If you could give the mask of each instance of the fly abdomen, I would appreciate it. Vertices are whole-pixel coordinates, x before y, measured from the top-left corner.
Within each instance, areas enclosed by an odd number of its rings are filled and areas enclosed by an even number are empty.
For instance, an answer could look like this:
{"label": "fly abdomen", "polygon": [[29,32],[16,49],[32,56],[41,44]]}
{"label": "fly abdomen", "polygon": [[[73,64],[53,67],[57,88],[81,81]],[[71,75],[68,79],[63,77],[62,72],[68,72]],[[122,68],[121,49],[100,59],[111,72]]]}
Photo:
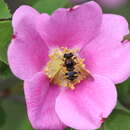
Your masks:
{"label": "fly abdomen", "polygon": [[72,81],[76,79],[78,77],[77,72],[73,71],[71,71],[65,74],[66,75],[68,80]]}

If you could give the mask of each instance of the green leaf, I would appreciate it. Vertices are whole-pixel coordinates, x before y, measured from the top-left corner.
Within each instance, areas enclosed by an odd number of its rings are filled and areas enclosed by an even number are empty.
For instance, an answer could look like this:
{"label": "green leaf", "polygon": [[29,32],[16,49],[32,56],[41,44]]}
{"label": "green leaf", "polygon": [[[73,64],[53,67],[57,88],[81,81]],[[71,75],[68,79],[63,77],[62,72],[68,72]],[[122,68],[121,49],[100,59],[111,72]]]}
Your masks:
{"label": "green leaf", "polygon": [[[7,98],[9,99],[4,99],[3,103],[2,101],[2,106],[4,109],[6,113],[6,123],[2,128],[2,130],[34,130],[31,127],[31,125],[28,120],[26,110],[25,104],[19,101],[11,100],[11,98]],[[1,115],[0,117],[1,119]]]}
{"label": "green leaf", "polygon": [[3,79],[1,80],[6,79],[13,77],[13,75],[10,70],[8,65],[0,61],[0,79]]}
{"label": "green leaf", "polygon": [[103,125],[100,129],[97,130],[130,130],[130,113],[120,110],[117,110],[113,111],[113,112]]}
{"label": "green leaf", "polygon": [[66,128],[63,130],[75,130],[72,128]]}
{"label": "green leaf", "polygon": [[36,3],[40,1],[41,0],[22,0],[20,4],[22,5],[23,4],[31,5],[32,6],[36,4]]}
{"label": "green leaf", "polygon": [[0,128],[4,126],[3,125],[5,124],[6,119],[6,115],[4,110],[0,104]]}
{"label": "green leaf", "polygon": [[11,38],[12,32],[11,23],[10,18],[11,20],[11,15],[9,10],[5,2],[3,1],[5,0],[0,0],[0,60],[5,63],[7,64],[7,57],[6,52],[7,54],[7,48]]}
{"label": "green leaf", "polygon": [[123,83],[118,85],[117,89],[118,91],[118,96],[120,103],[124,105],[125,107],[130,108],[130,78]]}
{"label": "green leaf", "polygon": [[58,8],[61,8],[65,6],[68,2],[67,0],[25,0],[21,2],[20,5],[25,4],[30,5],[34,8],[41,12],[45,12],[50,14],[55,10]]}
{"label": "green leaf", "polygon": [[1,21],[0,24],[0,60],[7,64],[7,49],[11,39],[12,35],[12,30],[11,21]]}
{"label": "green leaf", "polygon": [[50,14],[51,13],[56,9],[59,8],[64,7],[65,3],[66,5],[66,0],[37,0],[39,1],[32,6],[37,9],[37,10],[41,12],[45,12]]}
{"label": "green leaf", "polygon": [[126,108],[118,101],[118,102],[115,109],[124,110],[122,111],[130,112],[130,110]]}
{"label": "green leaf", "polygon": [[11,17],[10,11],[9,10],[5,2],[3,1],[5,0],[0,0],[0,19],[1,19],[5,18],[3,19]]}
{"label": "green leaf", "polygon": [[29,123],[29,122],[26,118],[23,122],[23,124],[21,128],[18,130],[34,130]]}

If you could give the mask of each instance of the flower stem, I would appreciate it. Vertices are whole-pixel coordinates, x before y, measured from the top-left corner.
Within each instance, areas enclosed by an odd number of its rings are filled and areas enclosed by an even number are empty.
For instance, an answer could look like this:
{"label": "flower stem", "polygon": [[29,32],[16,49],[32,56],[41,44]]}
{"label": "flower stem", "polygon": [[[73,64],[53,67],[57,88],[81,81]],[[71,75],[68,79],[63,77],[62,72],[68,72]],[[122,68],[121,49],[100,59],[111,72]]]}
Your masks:
{"label": "flower stem", "polygon": [[12,20],[12,18],[4,18],[0,19],[0,21],[5,21]]}

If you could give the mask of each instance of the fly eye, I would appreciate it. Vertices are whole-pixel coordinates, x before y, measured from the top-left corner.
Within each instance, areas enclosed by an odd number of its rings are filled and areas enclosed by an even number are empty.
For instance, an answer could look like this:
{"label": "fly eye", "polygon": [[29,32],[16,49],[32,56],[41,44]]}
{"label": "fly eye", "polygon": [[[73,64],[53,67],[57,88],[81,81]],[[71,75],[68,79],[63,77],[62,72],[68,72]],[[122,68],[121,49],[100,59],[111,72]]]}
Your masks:
{"label": "fly eye", "polygon": [[68,73],[65,73],[65,75],[68,75]]}

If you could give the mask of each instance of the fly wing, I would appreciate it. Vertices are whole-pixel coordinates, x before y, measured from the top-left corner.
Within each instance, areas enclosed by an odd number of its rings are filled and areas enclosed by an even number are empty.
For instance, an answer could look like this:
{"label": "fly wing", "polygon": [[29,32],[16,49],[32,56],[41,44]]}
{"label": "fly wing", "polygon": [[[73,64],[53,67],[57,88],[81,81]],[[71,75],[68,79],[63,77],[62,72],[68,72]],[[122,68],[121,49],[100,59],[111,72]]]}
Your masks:
{"label": "fly wing", "polygon": [[50,81],[52,84],[56,84],[57,81],[59,77],[59,72],[60,74],[61,69],[59,69],[58,72],[55,73],[54,77],[50,79]]}
{"label": "fly wing", "polygon": [[58,84],[60,86],[65,87],[69,84],[68,83],[65,77],[65,70],[62,66],[60,70],[59,68],[59,70],[55,75],[53,78],[52,80],[51,78],[51,83],[54,84]]}
{"label": "fly wing", "polygon": [[80,65],[77,65],[77,72],[79,72],[78,80],[80,81],[84,79],[89,78],[93,79],[91,72],[89,70],[85,69],[86,68]]}
{"label": "fly wing", "polygon": [[82,68],[81,69],[81,74],[87,78],[89,78],[93,79],[93,77],[90,71],[86,69]]}

